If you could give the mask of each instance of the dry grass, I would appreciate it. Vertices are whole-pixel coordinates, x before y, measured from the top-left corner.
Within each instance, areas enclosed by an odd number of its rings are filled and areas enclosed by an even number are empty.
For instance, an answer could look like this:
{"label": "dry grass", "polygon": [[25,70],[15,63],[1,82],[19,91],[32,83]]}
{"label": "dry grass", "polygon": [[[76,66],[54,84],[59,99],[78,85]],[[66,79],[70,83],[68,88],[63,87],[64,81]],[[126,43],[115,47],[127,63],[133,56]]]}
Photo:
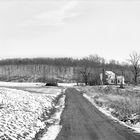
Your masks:
{"label": "dry grass", "polygon": [[130,121],[132,122],[130,123],[135,123],[140,122],[140,87],[135,88],[133,87],[126,87],[125,89],[121,89],[114,86],[98,86],[94,87],[83,87],[85,92],[90,96],[94,98],[96,104],[100,105],[98,106],[103,106],[110,110],[110,107],[112,111],[111,113],[116,117],[121,120],[125,122]]}

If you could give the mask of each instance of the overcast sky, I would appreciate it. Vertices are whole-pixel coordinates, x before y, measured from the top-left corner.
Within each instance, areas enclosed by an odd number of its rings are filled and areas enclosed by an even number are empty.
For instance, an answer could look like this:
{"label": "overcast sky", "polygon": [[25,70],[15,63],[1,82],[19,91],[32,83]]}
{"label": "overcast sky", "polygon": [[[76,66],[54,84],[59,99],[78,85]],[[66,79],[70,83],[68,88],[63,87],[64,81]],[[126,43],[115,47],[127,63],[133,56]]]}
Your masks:
{"label": "overcast sky", "polygon": [[96,54],[107,59],[115,59],[120,61],[124,61],[128,58],[130,53],[134,51],[140,53],[140,0],[0,0],[0,58],[27,57],[62,57],[66,56],[70,57],[82,57],[87,56],[92,54]]}

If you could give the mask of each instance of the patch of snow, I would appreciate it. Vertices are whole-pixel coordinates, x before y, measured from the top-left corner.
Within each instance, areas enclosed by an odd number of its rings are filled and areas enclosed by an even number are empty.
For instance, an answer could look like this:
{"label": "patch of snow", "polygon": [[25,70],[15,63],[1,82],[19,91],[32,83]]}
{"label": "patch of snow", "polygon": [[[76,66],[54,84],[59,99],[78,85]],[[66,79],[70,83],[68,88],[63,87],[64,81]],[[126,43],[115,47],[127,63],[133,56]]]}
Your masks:
{"label": "patch of snow", "polygon": [[41,120],[37,120],[36,125],[37,127],[44,128],[44,122],[41,122]]}
{"label": "patch of snow", "polygon": [[55,139],[60,131],[61,131],[62,126],[58,125],[53,125],[49,127],[47,132],[41,140],[55,140]]}
{"label": "patch of snow", "polygon": [[76,86],[78,84],[76,83],[58,83],[58,86],[71,87]]}
{"label": "patch of snow", "polygon": [[45,94],[49,94],[53,96],[54,95],[55,96],[60,94],[60,92],[63,92],[63,89],[61,89],[58,87],[48,87],[50,88],[46,87],[48,88],[44,87],[39,88],[41,87],[34,87],[36,88],[30,87],[26,87],[24,88],[23,89],[23,90],[28,91],[34,93]]}
{"label": "patch of snow", "polygon": [[39,87],[44,86],[44,83],[28,83],[20,82],[22,83],[18,82],[0,82],[0,87]]}
{"label": "patch of snow", "polygon": [[53,115],[51,119],[46,122],[54,122],[54,124],[49,127],[47,133],[46,131],[46,135],[45,133],[41,139],[42,140],[55,140],[55,139],[61,130],[62,128],[61,124],[60,126],[61,115],[64,109],[65,105],[65,95],[63,95],[63,96],[60,100],[60,102],[58,106],[57,107],[58,111]]}
{"label": "patch of snow", "polygon": [[140,123],[135,124],[137,125],[130,126],[126,124],[126,123],[121,121],[115,117],[113,116],[112,116],[111,112],[112,110],[111,109],[107,110],[107,108],[103,107],[101,107],[97,106],[91,96],[90,98],[88,95],[84,94],[82,95],[89,101],[100,111],[115,121],[116,121],[125,126],[132,129],[137,133],[140,133]]}

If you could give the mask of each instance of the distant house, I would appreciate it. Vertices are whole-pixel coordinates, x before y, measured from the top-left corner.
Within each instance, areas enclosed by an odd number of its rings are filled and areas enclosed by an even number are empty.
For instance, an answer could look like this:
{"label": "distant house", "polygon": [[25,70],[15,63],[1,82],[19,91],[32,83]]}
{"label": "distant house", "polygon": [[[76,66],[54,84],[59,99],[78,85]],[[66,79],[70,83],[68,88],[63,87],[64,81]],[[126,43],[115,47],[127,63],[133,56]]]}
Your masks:
{"label": "distant house", "polygon": [[[114,72],[110,71],[105,71],[104,74],[104,79],[105,77],[106,84],[118,84],[118,85],[122,83],[123,84],[125,84],[125,80],[124,76],[120,75],[121,76],[117,76]],[[104,84],[103,79],[103,73],[101,73],[100,76],[101,83]]]}
{"label": "distant house", "polygon": [[125,80],[124,76],[120,76],[122,75],[118,76],[117,77],[117,84],[122,84],[120,83],[125,84]]}

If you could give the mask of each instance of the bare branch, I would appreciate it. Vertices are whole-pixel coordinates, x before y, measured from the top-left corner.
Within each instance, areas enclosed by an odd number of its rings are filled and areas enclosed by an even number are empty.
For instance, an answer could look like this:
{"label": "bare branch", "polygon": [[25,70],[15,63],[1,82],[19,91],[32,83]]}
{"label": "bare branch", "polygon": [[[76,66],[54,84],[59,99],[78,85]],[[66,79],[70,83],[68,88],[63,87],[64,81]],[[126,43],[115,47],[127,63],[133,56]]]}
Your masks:
{"label": "bare branch", "polygon": [[132,66],[132,72],[134,76],[134,81],[137,86],[137,79],[140,73],[140,63],[139,65],[140,59],[140,54],[136,53],[138,52],[134,52],[131,54],[130,55],[129,63],[130,62]]}

